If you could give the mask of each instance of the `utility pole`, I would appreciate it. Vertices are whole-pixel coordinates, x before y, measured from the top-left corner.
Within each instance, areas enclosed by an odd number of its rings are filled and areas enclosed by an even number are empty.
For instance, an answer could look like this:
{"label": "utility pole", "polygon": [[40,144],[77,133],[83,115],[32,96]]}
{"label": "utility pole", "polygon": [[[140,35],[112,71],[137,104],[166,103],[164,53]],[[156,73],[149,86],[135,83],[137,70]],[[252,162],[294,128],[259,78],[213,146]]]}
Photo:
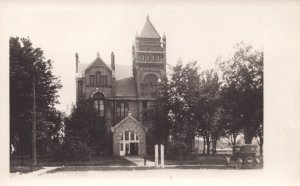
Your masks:
{"label": "utility pole", "polygon": [[32,159],[33,157],[32,161],[32,165],[35,166],[36,166],[37,162],[36,155],[36,107],[37,109],[36,102],[36,89],[35,85],[36,81],[35,76],[34,74],[33,81],[33,116],[32,133]]}

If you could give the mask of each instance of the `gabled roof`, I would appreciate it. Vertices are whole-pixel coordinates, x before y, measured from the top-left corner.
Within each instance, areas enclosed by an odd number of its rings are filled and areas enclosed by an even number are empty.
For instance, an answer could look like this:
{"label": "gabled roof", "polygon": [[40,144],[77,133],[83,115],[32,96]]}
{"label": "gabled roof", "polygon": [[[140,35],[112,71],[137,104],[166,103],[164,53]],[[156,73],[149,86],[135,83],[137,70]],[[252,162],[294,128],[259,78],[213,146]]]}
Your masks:
{"label": "gabled roof", "polygon": [[133,117],[132,116],[130,112],[129,112],[127,117],[126,117],[122,120],[116,125],[113,127],[111,127],[112,132],[114,132],[114,130],[126,122],[126,121],[131,120],[137,125],[144,129],[146,132],[147,128],[145,127],[138,121]]}
{"label": "gabled roof", "polygon": [[101,65],[103,65],[111,71],[114,71],[100,58],[99,54],[94,61],[89,65],[85,68],[85,71],[89,69],[91,67],[97,64],[97,63]]}
{"label": "gabled roof", "polygon": [[157,39],[161,38],[160,36],[152,24],[149,19],[149,16],[147,16],[147,19],[145,24],[141,32],[139,37],[144,38],[159,38]]}
{"label": "gabled roof", "polygon": [[120,96],[131,97],[138,95],[136,93],[136,89],[134,79],[133,77],[128,77],[130,78],[126,78],[118,80],[115,82],[116,94],[116,96]]}

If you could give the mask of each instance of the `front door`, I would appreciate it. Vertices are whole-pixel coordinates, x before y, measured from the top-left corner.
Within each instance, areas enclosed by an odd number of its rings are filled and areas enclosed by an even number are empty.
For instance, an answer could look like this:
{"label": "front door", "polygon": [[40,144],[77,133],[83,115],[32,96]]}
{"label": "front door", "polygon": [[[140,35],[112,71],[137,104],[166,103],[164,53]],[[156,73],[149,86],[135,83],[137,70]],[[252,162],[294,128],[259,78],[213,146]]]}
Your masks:
{"label": "front door", "polygon": [[138,155],[138,143],[130,143],[130,155]]}
{"label": "front door", "polygon": [[130,155],[130,147],[129,143],[125,143],[125,155]]}

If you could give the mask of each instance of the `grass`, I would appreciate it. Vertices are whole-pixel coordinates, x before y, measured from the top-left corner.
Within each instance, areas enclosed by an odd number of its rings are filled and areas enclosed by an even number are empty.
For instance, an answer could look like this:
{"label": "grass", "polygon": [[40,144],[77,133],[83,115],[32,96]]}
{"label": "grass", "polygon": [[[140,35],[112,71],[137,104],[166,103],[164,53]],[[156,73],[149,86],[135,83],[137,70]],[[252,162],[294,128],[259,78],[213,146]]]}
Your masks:
{"label": "grass", "polygon": [[[96,170],[107,171],[122,170],[126,171],[141,170],[146,170],[157,169],[152,167],[131,167],[137,165],[122,157],[116,156],[93,156],[90,160],[82,161],[56,161],[50,156],[45,156],[43,157],[38,157],[37,162],[37,166],[31,166],[31,158],[26,156],[25,160],[25,164],[22,166],[20,166],[21,159],[16,157],[11,159],[10,166],[10,172],[13,173],[18,172],[22,173],[26,173],[42,169],[42,167],[49,166],[65,166],[67,167],[62,167],[49,172],[70,171],[87,171]],[[167,169],[203,169],[201,168],[210,169],[228,169],[221,166],[225,163],[225,154],[217,154],[215,155],[195,155],[188,159],[174,160],[165,159],[165,166],[173,166]],[[154,161],[154,156],[146,156],[147,160]],[[262,168],[263,164],[263,158],[259,158],[261,159],[261,164],[256,168]],[[115,166],[117,167],[110,167]]]}
{"label": "grass", "polygon": [[44,167],[38,166],[11,166],[10,169],[10,173],[14,173],[18,172],[22,174],[24,174],[35,171],[42,169]]}
{"label": "grass", "polygon": [[[78,161],[59,161],[52,159],[54,158],[50,156],[46,156],[44,157],[39,157],[37,160],[37,165],[40,166],[131,166],[135,165],[135,164],[121,157],[115,156],[97,156],[91,157],[91,159],[90,160]],[[12,158],[10,165],[12,167],[21,165],[21,161],[20,158]],[[26,157],[25,160],[24,166],[30,166],[32,161],[30,157]]]}

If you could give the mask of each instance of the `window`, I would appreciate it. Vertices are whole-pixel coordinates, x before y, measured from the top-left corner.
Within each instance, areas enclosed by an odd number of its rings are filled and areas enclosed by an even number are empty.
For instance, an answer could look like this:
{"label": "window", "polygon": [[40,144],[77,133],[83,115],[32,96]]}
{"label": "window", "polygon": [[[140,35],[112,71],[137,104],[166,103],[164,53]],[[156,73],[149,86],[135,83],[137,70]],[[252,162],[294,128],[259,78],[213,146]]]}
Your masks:
{"label": "window", "polygon": [[105,75],[104,74],[101,78],[101,84],[103,85],[107,85],[107,76]]}
{"label": "window", "polygon": [[94,108],[96,109],[97,113],[98,116],[100,117],[104,117],[104,98],[103,94],[99,93],[96,93],[93,98],[94,100]]}
{"label": "window", "polygon": [[142,59],[143,62],[145,59],[145,55],[143,54],[141,59]]}
{"label": "window", "polygon": [[142,103],[143,107],[143,117],[146,117],[147,115],[147,101],[143,101]]}
{"label": "window", "polygon": [[128,104],[125,102],[118,102],[117,105],[117,115],[118,117],[122,117],[127,116],[129,109]]}
{"label": "window", "polygon": [[130,140],[135,140],[134,136],[135,136],[133,132],[131,132],[130,135]]}
{"label": "window", "polygon": [[146,61],[150,61],[150,56],[149,55],[145,56],[147,57]]}
{"label": "window", "polygon": [[142,95],[145,96],[151,96],[157,89],[158,82],[158,78],[154,75],[152,74],[150,74],[146,76],[145,75],[144,82],[142,85]]}
{"label": "window", "polygon": [[157,59],[156,61],[159,62],[160,60],[160,56],[158,54]]}
{"label": "window", "polygon": [[156,56],[152,55],[152,61],[155,61],[155,57]]}
{"label": "window", "polygon": [[129,140],[129,131],[126,131],[125,134],[125,140]]}
{"label": "window", "polygon": [[101,73],[100,72],[96,72],[96,85],[99,86],[101,82]]}
{"label": "window", "polygon": [[134,142],[138,142],[139,138],[138,139],[138,134],[136,132],[132,131],[127,131],[123,132],[121,136],[121,140],[120,144],[124,144],[124,141],[126,145],[127,144],[129,143],[126,143],[126,141]]}
{"label": "window", "polygon": [[94,86],[95,84],[95,75],[90,75],[90,86]]}

